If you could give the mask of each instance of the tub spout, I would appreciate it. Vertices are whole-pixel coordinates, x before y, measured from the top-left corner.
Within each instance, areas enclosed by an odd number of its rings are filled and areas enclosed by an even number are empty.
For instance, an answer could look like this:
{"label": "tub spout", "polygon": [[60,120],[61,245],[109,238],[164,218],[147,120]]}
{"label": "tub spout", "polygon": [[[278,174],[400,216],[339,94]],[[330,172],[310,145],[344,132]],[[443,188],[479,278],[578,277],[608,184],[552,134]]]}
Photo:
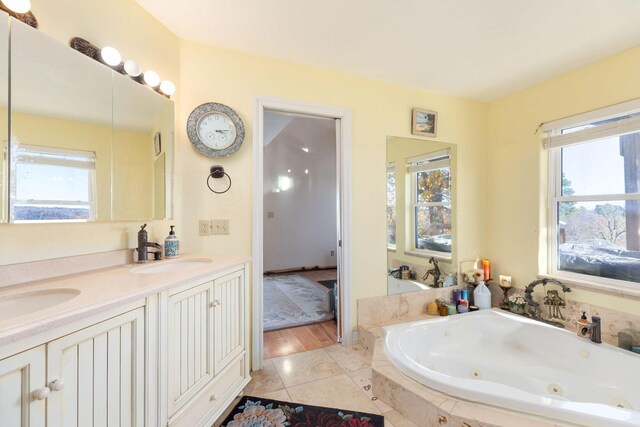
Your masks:
{"label": "tub spout", "polygon": [[601,321],[600,317],[596,316],[592,316],[592,321],[588,326],[581,328],[581,333],[584,337],[590,330],[591,332],[591,341],[595,343],[601,343]]}

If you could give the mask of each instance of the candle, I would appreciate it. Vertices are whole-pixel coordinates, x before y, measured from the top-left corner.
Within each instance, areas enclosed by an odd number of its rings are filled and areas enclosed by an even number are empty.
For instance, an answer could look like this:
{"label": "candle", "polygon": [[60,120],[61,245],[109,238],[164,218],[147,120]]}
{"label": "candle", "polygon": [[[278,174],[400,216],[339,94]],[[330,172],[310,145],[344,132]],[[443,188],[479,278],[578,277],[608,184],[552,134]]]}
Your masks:
{"label": "candle", "polygon": [[489,259],[483,259],[482,262],[482,266],[484,273],[484,278],[485,282],[490,280],[491,278],[490,265],[491,264]]}

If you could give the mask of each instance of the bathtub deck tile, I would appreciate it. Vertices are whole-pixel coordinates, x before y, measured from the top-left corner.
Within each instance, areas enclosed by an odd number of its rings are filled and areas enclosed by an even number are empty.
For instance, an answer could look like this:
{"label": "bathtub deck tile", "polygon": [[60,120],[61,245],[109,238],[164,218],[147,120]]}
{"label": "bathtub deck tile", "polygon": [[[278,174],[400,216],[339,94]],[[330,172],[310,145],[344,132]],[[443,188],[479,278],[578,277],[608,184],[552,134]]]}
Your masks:
{"label": "bathtub deck tile", "polygon": [[453,408],[451,415],[450,427],[485,427],[516,426],[539,427],[573,427],[576,425],[554,421],[547,420],[533,416],[503,410],[469,402],[459,401]]}
{"label": "bathtub deck tile", "polygon": [[381,399],[374,395],[372,388],[372,372],[371,368],[364,368],[364,369],[357,371],[346,373],[351,379],[383,414],[394,410]]}
{"label": "bathtub deck tile", "polygon": [[384,414],[385,418],[385,427],[418,427],[418,426],[400,413],[394,410],[395,411],[388,412]]}

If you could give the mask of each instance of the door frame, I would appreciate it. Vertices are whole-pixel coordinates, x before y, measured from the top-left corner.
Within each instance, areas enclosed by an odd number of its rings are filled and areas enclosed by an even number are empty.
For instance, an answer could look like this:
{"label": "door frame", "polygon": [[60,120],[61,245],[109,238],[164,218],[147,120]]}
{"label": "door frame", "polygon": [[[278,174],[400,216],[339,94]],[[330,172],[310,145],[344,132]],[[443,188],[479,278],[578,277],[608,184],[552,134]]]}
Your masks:
{"label": "door frame", "polygon": [[339,268],[339,290],[340,298],[339,317],[341,324],[343,345],[352,345],[352,319],[351,288],[352,268],[351,264],[352,248],[351,209],[352,209],[351,174],[352,114],[350,109],[332,106],[271,97],[255,96],[254,101],[253,156],[253,220],[252,253],[253,257],[252,280],[252,370],[262,369],[264,356],[263,341],[263,249],[264,238],[263,221],[264,216],[263,197],[264,110],[266,110],[328,118],[339,120],[341,126],[336,130],[337,148],[337,173],[339,185],[339,205],[341,209],[339,213],[338,232],[341,243],[338,247],[337,255]]}

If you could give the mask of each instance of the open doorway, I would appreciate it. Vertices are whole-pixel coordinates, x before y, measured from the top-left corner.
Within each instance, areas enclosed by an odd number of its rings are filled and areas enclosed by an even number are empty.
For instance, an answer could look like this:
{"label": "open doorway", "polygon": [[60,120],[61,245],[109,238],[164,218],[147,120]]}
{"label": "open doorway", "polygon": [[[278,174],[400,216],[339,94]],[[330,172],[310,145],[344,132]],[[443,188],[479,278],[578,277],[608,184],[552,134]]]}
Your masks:
{"label": "open doorway", "polygon": [[263,199],[264,214],[263,231],[263,304],[264,358],[270,358],[324,347],[338,343],[338,297],[339,293],[337,256],[338,248],[338,207],[336,119],[266,110],[264,114]]}
{"label": "open doorway", "polygon": [[[336,208],[333,215],[336,219],[336,233],[334,237],[335,254],[331,258],[331,249],[326,247],[325,252],[335,264],[335,269],[321,267],[333,267],[332,263],[320,260],[309,265],[305,262],[292,268],[306,270],[298,271],[308,281],[316,282],[332,280],[334,274],[337,285],[334,304],[336,338],[330,338],[346,345],[352,345],[351,277],[351,111],[344,108],[266,97],[255,97],[255,104],[253,143],[254,165],[253,220],[252,318],[251,355],[252,370],[262,369],[264,355],[264,313],[266,305],[264,287],[265,271],[273,271],[278,274],[285,273],[293,273],[284,268],[265,268],[264,260],[272,254],[267,255],[268,248],[264,246],[266,220],[279,218],[276,210],[268,211],[265,202],[264,194],[268,191],[276,191],[281,183],[285,187],[291,183],[287,178],[281,180],[276,176],[276,183],[264,183],[265,153],[265,141],[269,140],[271,133],[277,135],[290,124],[291,118],[302,117],[319,119],[333,125],[335,191]],[[275,128],[265,133],[265,116],[272,112],[279,113],[283,122],[279,131]],[[282,242],[289,243],[286,232],[277,234]],[[310,148],[303,145],[298,148],[299,154],[308,154],[301,148]],[[327,285],[325,292],[330,295],[332,285]],[[314,170],[307,167],[301,169],[302,173]],[[332,274],[331,277],[319,277],[320,274]],[[274,218],[267,218],[272,211]],[[333,329],[324,324],[325,330]],[[313,168],[317,170],[317,164],[313,164]]]}

